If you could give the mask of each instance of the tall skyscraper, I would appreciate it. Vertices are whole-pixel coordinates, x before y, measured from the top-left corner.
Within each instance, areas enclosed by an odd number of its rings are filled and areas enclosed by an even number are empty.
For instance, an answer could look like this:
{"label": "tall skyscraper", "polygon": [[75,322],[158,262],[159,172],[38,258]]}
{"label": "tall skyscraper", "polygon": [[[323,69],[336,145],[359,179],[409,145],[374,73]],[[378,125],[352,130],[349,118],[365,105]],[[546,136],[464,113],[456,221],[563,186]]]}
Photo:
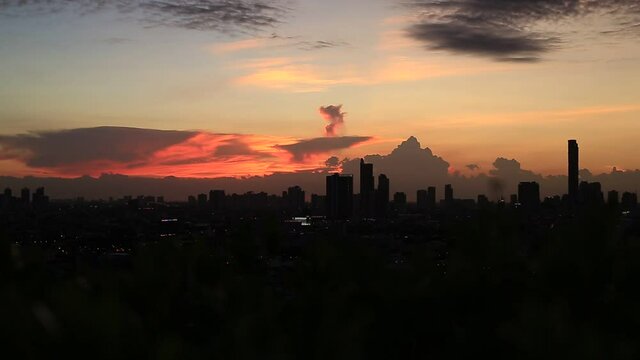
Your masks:
{"label": "tall skyscraper", "polygon": [[453,203],[454,196],[453,193],[453,188],[451,184],[446,184],[445,187],[445,202],[446,204],[450,204]]}
{"label": "tall skyscraper", "polygon": [[417,209],[420,211],[425,211],[428,207],[428,191],[426,190],[417,190]]}
{"label": "tall skyscraper", "polygon": [[538,182],[520,182],[518,186],[518,197],[519,201],[523,207],[528,208],[534,208],[540,206],[540,188]]}
{"label": "tall skyscraper", "polygon": [[360,164],[360,211],[362,216],[369,217],[373,216],[374,200],[374,187],[373,164],[368,164],[364,162],[364,159],[361,159]]}
{"label": "tall skyscraper", "polygon": [[576,140],[569,140],[568,143],[568,193],[570,201],[575,203],[578,199],[579,187],[579,149],[578,144]]}
{"label": "tall skyscraper", "polygon": [[353,177],[350,175],[341,175],[337,173],[326,177],[326,198],[327,204],[326,209],[328,218],[333,219],[347,219],[352,216],[353,208]]}
{"label": "tall skyscraper", "polygon": [[428,187],[427,192],[427,204],[428,208],[432,209],[435,208],[436,202],[436,187],[430,186],[432,187]]}
{"label": "tall skyscraper", "polygon": [[376,216],[379,218],[385,218],[388,214],[388,208],[390,192],[390,182],[388,178],[385,174],[380,174],[378,177],[378,187],[375,193],[375,199]]}
{"label": "tall skyscraper", "polygon": [[612,190],[608,192],[608,194],[607,201],[609,205],[614,206],[620,205],[619,204],[619,192],[615,190]]}

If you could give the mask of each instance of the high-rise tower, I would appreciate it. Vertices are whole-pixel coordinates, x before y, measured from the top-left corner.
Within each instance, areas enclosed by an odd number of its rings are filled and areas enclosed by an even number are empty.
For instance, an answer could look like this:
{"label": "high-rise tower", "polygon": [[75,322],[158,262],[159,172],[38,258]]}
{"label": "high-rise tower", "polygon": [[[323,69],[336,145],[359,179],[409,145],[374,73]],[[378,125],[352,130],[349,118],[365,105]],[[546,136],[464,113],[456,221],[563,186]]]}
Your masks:
{"label": "high-rise tower", "polygon": [[579,180],[579,149],[578,144],[576,140],[569,140],[568,143],[568,193],[569,197],[572,202],[576,202],[578,198]]}
{"label": "high-rise tower", "polygon": [[326,177],[326,210],[328,218],[333,219],[347,219],[351,217],[353,210],[353,178],[349,175],[341,175],[337,173]]}
{"label": "high-rise tower", "polygon": [[361,215],[369,217],[373,216],[374,202],[374,193],[375,189],[374,187],[373,164],[366,164],[362,158],[360,164],[360,209]]}

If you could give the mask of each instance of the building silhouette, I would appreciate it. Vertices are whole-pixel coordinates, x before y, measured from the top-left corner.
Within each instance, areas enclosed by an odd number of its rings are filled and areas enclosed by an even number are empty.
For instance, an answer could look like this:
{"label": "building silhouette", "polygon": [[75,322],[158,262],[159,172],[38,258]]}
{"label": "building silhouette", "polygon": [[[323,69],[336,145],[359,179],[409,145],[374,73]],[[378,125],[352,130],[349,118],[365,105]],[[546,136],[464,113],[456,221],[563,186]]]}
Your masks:
{"label": "building silhouette", "polygon": [[612,206],[618,206],[619,204],[619,192],[615,190],[612,190],[608,192],[607,199],[607,203]]}
{"label": "building silhouette", "polygon": [[211,207],[214,211],[219,211],[223,209],[225,204],[226,194],[224,190],[211,190],[209,193],[209,203]]}
{"label": "building silhouette", "polygon": [[636,208],[638,200],[637,199],[637,194],[635,193],[628,192],[624,192],[621,198],[621,204],[623,209],[628,210],[632,210]]}
{"label": "building silhouette", "polygon": [[569,200],[573,203],[578,202],[579,182],[579,149],[578,144],[576,140],[568,140],[568,190]]}
{"label": "building silhouette", "polygon": [[579,186],[579,203],[586,205],[599,205],[605,202],[604,201],[603,194],[601,190],[601,184],[598,182],[590,182],[582,181]]}
{"label": "building silhouette", "polygon": [[487,196],[483,194],[479,194],[478,196],[477,194],[477,204],[479,208],[486,208],[489,206],[490,202]]}
{"label": "building silhouette", "polygon": [[197,198],[197,202],[199,207],[204,208],[207,206],[208,200],[207,194],[201,193],[203,194],[198,194]]}
{"label": "building silhouette", "polygon": [[427,210],[428,206],[428,191],[422,189],[417,191],[416,200],[417,198],[417,207],[418,211],[423,211]]}
{"label": "building silhouette", "polygon": [[21,202],[26,205],[28,205],[30,202],[31,195],[30,194],[30,189],[25,187],[21,191]]}
{"label": "building silhouette", "polygon": [[347,219],[351,217],[353,212],[353,177],[350,175],[342,175],[337,173],[326,177],[326,212],[328,218],[333,219]]}
{"label": "building silhouette", "polygon": [[451,184],[446,184],[445,187],[445,199],[444,197],[445,204],[449,205],[453,204],[454,200],[454,197],[453,188]]}
{"label": "building silhouette", "polygon": [[287,191],[283,193],[288,210],[294,213],[298,214],[303,212],[305,208],[305,193],[300,186],[292,186],[294,187],[289,187]]}
{"label": "building silhouette", "polygon": [[49,201],[49,197],[45,195],[45,188],[43,187],[38,187],[32,197],[32,201],[34,209],[35,208],[42,208],[48,205]]}
{"label": "building silhouette", "polygon": [[361,215],[365,217],[369,217],[373,216],[374,204],[374,185],[373,164],[364,163],[364,159],[360,159],[360,211]]}
{"label": "building silhouette", "polygon": [[407,202],[407,198],[406,193],[402,192],[396,192],[393,197],[394,209],[398,212],[404,212],[406,209]]}
{"label": "building silhouette", "polygon": [[528,208],[537,208],[540,204],[540,185],[536,182],[520,182],[518,186],[518,198],[519,202],[523,207]]}
{"label": "building silhouette", "polygon": [[380,174],[378,177],[378,187],[375,193],[375,209],[376,217],[381,218],[385,218],[388,214],[389,201],[390,191],[390,182],[388,178],[385,174]]}
{"label": "building silhouette", "polygon": [[430,210],[431,209],[435,208],[436,204],[436,187],[432,186],[427,188],[427,206]]}

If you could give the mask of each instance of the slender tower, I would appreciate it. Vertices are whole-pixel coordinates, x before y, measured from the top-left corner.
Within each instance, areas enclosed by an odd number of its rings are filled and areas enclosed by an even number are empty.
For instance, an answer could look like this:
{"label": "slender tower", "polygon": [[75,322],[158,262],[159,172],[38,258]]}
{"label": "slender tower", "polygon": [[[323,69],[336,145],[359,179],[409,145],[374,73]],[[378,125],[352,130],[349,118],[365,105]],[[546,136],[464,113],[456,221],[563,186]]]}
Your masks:
{"label": "slender tower", "polygon": [[578,197],[579,179],[579,149],[578,144],[576,140],[569,140],[568,143],[568,193],[569,197],[572,202],[576,202]]}
{"label": "slender tower", "polygon": [[368,164],[364,162],[364,159],[361,159],[360,164],[360,207],[361,215],[368,217],[373,216],[374,202],[374,187],[373,164]]}

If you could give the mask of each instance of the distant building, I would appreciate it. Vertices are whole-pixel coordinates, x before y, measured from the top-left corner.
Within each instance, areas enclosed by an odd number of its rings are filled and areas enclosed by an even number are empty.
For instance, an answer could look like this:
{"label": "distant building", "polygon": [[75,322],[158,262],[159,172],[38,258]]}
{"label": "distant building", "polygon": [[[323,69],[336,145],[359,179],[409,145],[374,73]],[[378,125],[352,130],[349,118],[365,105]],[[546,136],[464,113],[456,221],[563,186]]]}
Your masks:
{"label": "distant building", "polygon": [[603,194],[601,190],[601,184],[598,182],[590,182],[582,181],[579,186],[579,194],[578,198],[580,203],[587,205],[601,205],[604,201]]}
{"label": "distant building", "polygon": [[327,217],[331,219],[349,219],[353,214],[353,177],[350,175],[341,175],[337,173],[326,177],[326,205]]}
{"label": "distant building", "polygon": [[510,197],[510,205],[515,206],[517,203],[518,205],[518,195],[516,194],[511,194]]}
{"label": "distant building", "polygon": [[489,200],[487,196],[483,194],[479,194],[477,197],[477,204],[479,208],[487,208],[489,205]]}
{"label": "distant building", "polygon": [[30,189],[25,187],[21,191],[21,202],[26,205],[30,203],[30,199],[31,197],[30,193]]}
{"label": "distant building", "polygon": [[43,187],[38,187],[32,197],[33,207],[36,208],[42,208],[47,206],[49,202],[49,197],[45,195],[45,188]]}
{"label": "distant building", "polygon": [[428,191],[426,190],[418,190],[416,200],[417,198],[417,209],[420,211],[424,211],[428,209]]}
{"label": "distant building", "polygon": [[427,206],[430,210],[431,209],[435,208],[436,202],[436,187],[430,186],[432,187],[428,187],[427,192]]}
{"label": "distant building", "polygon": [[301,187],[297,186],[293,186],[288,188],[287,192],[285,192],[285,199],[287,206],[288,210],[292,212],[297,214],[303,212],[305,207],[305,191],[303,191]]}
{"label": "distant building", "polygon": [[369,217],[373,216],[374,204],[374,187],[373,164],[364,163],[364,159],[360,159],[360,211],[362,216]]}
{"label": "distant building", "polygon": [[520,182],[518,186],[518,198],[519,202],[523,207],[530,208],[537,208],[540,204],[540,188],[538,182]]}
{"label": "distant building", "polygon": [[378,187],[375,193],[375,205],[376,215],[379,219],[388,216],[388,212],[390,191],[390,182],[388,178],[385,174],[380,174],[378,177]]}
{"label": "distant building", "polygon": [[637,199],[637,195],[636,193],[624,192],[621,199],[621,204],[624,210],[634,210],[637,206],[638,201]]}
{"label": "distant building", "polygon": [[578,201],[579,183],[579,149],[578,144],[576,140],[569,140],[568,143],[568,193],[570,201],[574,203]]}
{"label": "distant building", "polygon": [[312,213],[312,214],[317,215],[324,214],[327,212],[325,211],[326,205],[326,196],[325,196],[314,194],[311,195],[310,209]]}
{"label": "distant building", "polygon": [[612,190],[608,192],[607,201],[608,204],[612,206],[618,206],[619,204],[619,195],[618,191],[614,190]]}
{"label": "distant building", "polygon": [[407,199],[406,193],[402,192],[396,192],[393,197],[394,209],[395,207],[396,211],[402,212],[406,211]]}
{"label": "distant building", "polygon": [[209,198],[208,200],[211,207],[214,211],[219,211],[223,209],[225,204],[226,194],[224,190],[210,190],[209,194]]}
{"label": "distant building", "polygon": [[199,194],[197,198],[197,202],[199,207],[203,208],[207,206],[208,200],[207,194],[201,193],[203,194]]}
{"label": "distant building", "polygon": [[454,195],[453,188],[451,184],[446,184],[445,187],[445,203],[449,205],[453,203],[454,201]]}

